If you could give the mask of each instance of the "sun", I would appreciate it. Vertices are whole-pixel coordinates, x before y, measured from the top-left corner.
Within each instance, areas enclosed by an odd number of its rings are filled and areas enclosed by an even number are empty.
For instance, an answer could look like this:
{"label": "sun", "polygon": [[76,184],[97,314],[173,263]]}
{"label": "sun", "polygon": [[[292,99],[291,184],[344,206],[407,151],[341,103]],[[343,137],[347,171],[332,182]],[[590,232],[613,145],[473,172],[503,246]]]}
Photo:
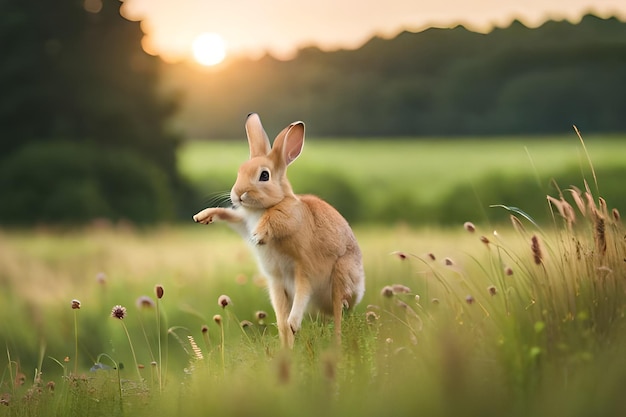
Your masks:
{"label": "sun", "polygon": [[192,45],[193,55],[196,61],[202,65],[209,66],[217,65],[225,59],[226,55],[226,46],[224,40],[219,34],[213,33],[203,33],[196,37]]}

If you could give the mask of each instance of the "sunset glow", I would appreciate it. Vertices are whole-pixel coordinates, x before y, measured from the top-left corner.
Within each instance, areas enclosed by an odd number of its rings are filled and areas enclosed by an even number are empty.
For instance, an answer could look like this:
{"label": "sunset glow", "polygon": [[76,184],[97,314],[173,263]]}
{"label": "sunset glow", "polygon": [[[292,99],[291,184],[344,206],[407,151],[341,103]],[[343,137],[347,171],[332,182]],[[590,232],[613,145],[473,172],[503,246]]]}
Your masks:
{"label": "sunset glow", "polygon": [[220,63],[226,58],[226,47],[224,41],[221,36],[215,33],[203,33],[194,39],[192,46],[193,54],[196,61],[202,65],[207,66],[212,66]]}
{"label": "sunset glow", "polygon": [[485,33],[496,27],[507,27],[515,18],[530,27],[537,27],[547,20],[568,20],[576,23],[585,14],[592,13],[605,18],[613,15],[626,20],[626,2],[622,0],[529,0],[522,2],[504,2],[500,0],[443,0],[436,2],[421,0],[389,0],[385,2],[369,2],[360,6],[352,0],[319,0],[315,2],[287,2],[276,0],[232,2],[218,2],[210,0],[124,0],[121,13],[130,20],[141,20],[145,35],[144,49],[169,61],[194,59],[209,62],[208,51],[201,52],[204,58],[199,58],[193,45],[200,32],[218,33],[228,46],[228,55],[258,57],[268,53],[283,59],[291,57],[300,47],[317,46],[325,50],[357,48],[374,36],[392,37],[404,30],[418,31],[431,27],[452,27],[461,24],[471,30]]}

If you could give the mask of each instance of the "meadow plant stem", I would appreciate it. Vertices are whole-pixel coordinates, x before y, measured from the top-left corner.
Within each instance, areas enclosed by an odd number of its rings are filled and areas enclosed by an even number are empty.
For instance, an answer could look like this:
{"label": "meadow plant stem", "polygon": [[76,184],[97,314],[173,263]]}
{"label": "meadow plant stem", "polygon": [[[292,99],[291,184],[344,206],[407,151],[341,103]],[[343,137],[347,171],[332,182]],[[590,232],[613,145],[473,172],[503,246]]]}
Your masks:
{"label": "meadow plant stem", "polygon": [[146,331],[143,319],[141,313],[140,313],[138,317],[138,318],[143,335],[147,345],[151,360],[151,361],[155,361],[155,359],[153,351],[151,345],[150,347],[150,342]]}
{"label": "meadow plant stem", "polygon": [[106,357],[113,365],[116,372],[118,385],[118,389],[120,405],[120,412],[123,416],[123,393],[122,389],[120,369],[119,365],[112,357],[104,353],[102,353],[97,356],[96,363],[100,365],[102,357]]}
{"label": "meadow plant stem", "polygon": [[220,326],[221,334],[221,342],[220,346],[221,356],[222,368],[222,372],[225,376],[225,335],[223,322]]}
{"label": "meadow plant stem", "polygon": [[162,382],[162,373],[163,369],[162,364],[162,357],[161,334],[161,322],[160,317],[161,319],[160,308],[160,298],[157,297],[156,304],[156,318],[157,328],[158,350],[158,364],[157,375],[159,386],[159,392],[162,392],[163,387]]}
{"label": "meadow plant stem", "polygon": [[77,309],[74,309],[74,327],[75,343],[75,347],[74,368],[74,372],[75,376],[77,374],[78,360],[78,327],[77,320],[78,322],[77,313]]}
{"label": "meadow plant stem", "polygon": [[143,378],[142,377],[137,360],[134,348],[127,327],[124,322],[121,319],[120,321],[128,339],[130,347],[134,362],[135,368],[139,378],[140,383],[141,382]]}

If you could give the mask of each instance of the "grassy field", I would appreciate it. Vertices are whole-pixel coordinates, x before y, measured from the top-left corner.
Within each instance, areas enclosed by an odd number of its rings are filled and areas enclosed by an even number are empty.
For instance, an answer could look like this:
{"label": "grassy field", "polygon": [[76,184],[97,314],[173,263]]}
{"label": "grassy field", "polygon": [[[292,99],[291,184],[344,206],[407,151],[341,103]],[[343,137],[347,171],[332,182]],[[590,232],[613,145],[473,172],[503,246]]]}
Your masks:
{"label": "grassy field", "polygon": [[[243,241],[224,226],[181,225],[142,230],[126,225],[95,224],[83,230],[0,230],[0,341],[6,350],[0,359],[0,416],[177,416],[181,415],[276,416],[378,416],[382,415],[471,416],[620,416],[626,413],[622,392],[626,379],[626,240],[620,213],[596,195],[582,194],[552,202],[553,220],[534,225],[517,211],[495,230],[489,226],[456,224],[451,228],[359,225],[354,229],[364,252],[367,288],[364,300],[345,320],[342,346],[332,345],[332,322],[316,315],[306,317],[292,353],[281,350],[264,281]],[[365,143],[349,147],[312,140],[292,171],[323,169],[323,162],[350,173],[355,181],[393,183],[403,172],[411,176],[402,180],[434,188],[440,174],[448,179],[436,187],[448,188],[461,177],[480,176],[479,169],[509,171],[558,169],[559,164],[587,162],[575,138],[502,144],[481,142]],[[200,184],[214,175],[233,175],[237,165],[248,156],[244,145],[192,143],[181,152],[184,170]],[[595,165],[618,164],[625,154],[623,141],[591,138],[586,144]],[[217,301],[224,294],[233,302],[223,309]],[[117,305],[124,319],[110,317]],[[545,205],[545,194],[537,193],[536,199]]]}
{"label": "grassy field", "polygon": [[[478,139],[371,140],[334,141],[327,139],[308,138],[303,153],[290,169],[289,174],[295,189],[311,175],[326,171],[339,172],[370,194],[371,199],[385,198],[392,190],[406,191],[407,186],[421,200],[431,202],[444,195],[456,185],[477,180],[490,173],[495,172],[506,177],[527,174],[549,177],[571,166],[588,166],[587,158],[576,133],[558,137],[534,137]],[[241,142],[206,142],[196,141],[185,144],[179,154],[179,164],[184,175],[200,187],[215,182],[229,184],[234,182],[238,166],[248,158],[247,144],[242,136]],[[584,138],[590,156],[596,166],[626,166],[626,140],[620,136],[590,136]],[[213,190],[208,186],[205,193],[225,190]]]}
{"label": "grassy field", "polygon": [[[358,228],[356,232],[364,251],[367,285],[365,300],[345,320],[342,348],[332,346],[332,324],[314,315],[306,319],[293,352],[281,351],[273,323],[274,315],[251,257],[238,237],[219,225],[169,228],[141,232],[124,227],[96,227],[78,232],[6,231],[0,234],[0,275],[3,285],[0,300],[1,337],[6,349],[0,383],[0,416],[223,415],[377,416],[381,415],[480,416],[618,416],[626,411],[621,392],[626,380],[626,286],[624,229],[617,213],[605,211],[603,204],[582,198],[585,216],[575,207],[576,224],[540,229],[520,218],[496,231],[460,225],[455,230],[392,228]],[[111,309],[119,305],[126,309],[123,320],[111,317]],[[218,305],[218,296],[227,294],[233,302],[225,308]],[[73,300],[80,301],[80,309],[72,309]],[[162,298],[158,298],[157,285],[164,289]]]}

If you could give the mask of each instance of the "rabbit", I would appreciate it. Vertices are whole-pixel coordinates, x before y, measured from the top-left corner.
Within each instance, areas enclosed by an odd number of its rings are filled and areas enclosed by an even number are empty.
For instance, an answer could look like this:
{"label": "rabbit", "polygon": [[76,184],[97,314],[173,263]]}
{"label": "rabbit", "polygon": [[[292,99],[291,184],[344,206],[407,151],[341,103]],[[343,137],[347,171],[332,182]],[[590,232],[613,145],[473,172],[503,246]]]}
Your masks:
{"label": "rabbit", "polygon": [[206,208],[192,217],[196,223],[209,224],[218,221],[226,222],[247,241],[255,256],[260,269],[267,279],[271,304],[275,312],[281,345],[292,350],[296,333],[301,327],[303,317],[309,306],[322,313],[333,317],[336,343],[341,342],[341,320],[344,307],[350,309],[360,302],[365,292],[365,277],[360,248],[348,222],[329,204],[314,195],[295,195],[286,175],[287,168],[302,152],[305,135],[304,122],[293,122],[277,135],[272,148],[257,113],[250,113],[245,124],[251,158],[240,166],[236,181],[230,192],[232,207]]}

